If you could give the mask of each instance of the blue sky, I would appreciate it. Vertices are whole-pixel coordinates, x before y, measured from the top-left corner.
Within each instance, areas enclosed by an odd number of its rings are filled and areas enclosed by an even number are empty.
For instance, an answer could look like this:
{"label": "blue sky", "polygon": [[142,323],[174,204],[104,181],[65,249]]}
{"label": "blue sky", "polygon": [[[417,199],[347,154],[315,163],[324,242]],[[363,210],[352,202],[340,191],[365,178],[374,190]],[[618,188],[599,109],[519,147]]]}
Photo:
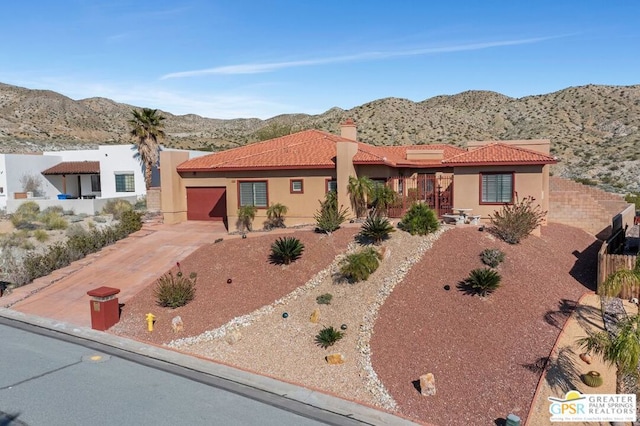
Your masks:
{"label": "blue sky", "polygon": [[419,101],[438,95],[450,95],[469,90],[490,90],[516,97],[548,93],[572,86],[591,84],[628,85],[640,84],[640,1],[486,0],[450,2],[409,0],[366,1],[194,0],[177,1],[119,0],[21,0],[3,4],[0,20],[0,82],[35,89],[50,89],[73,98],[104,97],[138,106],[157,108],[176,114],[193,113],[212,118],[266,118],[285,113],[321,113],[334,106],[346,109],[383,97],[399,97]]}

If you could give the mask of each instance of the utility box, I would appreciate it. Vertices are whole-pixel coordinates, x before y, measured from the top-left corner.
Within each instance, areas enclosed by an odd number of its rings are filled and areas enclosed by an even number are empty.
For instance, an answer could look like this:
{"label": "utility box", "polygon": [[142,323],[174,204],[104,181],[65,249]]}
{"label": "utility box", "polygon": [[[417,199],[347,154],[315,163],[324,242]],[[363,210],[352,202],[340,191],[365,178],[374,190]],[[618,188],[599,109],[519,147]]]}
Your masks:
{"label": "utility box", "polygon": [[104,331],[116,324],[119,320],[119,304],[116,296],[120,291],[120,289],[104,286],[88,291],[87,295],[91,296],[90,305],[91,319],[92,329]]}

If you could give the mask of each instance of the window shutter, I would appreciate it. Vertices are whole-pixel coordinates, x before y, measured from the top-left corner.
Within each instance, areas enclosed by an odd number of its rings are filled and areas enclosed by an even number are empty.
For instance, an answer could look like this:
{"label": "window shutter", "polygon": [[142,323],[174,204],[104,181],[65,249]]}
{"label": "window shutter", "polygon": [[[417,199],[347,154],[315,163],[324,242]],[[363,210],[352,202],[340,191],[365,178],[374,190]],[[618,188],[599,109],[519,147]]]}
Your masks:
{"label": "window shutter", "polygon": [[266,182],[253,182],[254,190],[254,194],[255,206],[266,207],[267,205],[267,186]]}
{"label": "window shutter", "polygon": [[253,186],[252,182],[240,182],[240,205],[243,206],[254,205],[253,200]]}

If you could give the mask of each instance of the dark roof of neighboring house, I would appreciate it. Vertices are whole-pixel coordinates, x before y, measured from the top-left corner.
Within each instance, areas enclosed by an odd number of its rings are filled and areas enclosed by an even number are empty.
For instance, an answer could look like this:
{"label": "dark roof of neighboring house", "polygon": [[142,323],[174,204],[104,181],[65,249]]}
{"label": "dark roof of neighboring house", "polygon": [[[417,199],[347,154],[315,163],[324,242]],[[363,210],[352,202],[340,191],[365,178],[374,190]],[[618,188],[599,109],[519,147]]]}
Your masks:
{"label": "dark roof of neighboring house", "polygon": [[[182,163],[176,168],[179,172],[250,170],[289,169],[331,169],[335,168],[337,142],[351,142],[357,144],[357,151],[353,158],[353,164],[378,164],[393,167],[450,167],[454,165],[507,164],[548,164],[556,162],[553,158],[533,151],[504,144],[494,143],[470,151],[451,145],[438,144],[426,145],[377,146],[355,141],[323,131],[315,130],[306,130],[289,135],[195,158]],[[422,158],[418,155],[407,155],[408,150],[413,152],[420,151],[442,152],[442,158]]]}
{"label": "dark roof of neighboring house", "polygon": [[100,174],[100,165],[99,161],[70,161],[68,162],[61,162],[54,166],[47,169],[42,172],[42,174],[47,175],[54,175],[77,174]]}

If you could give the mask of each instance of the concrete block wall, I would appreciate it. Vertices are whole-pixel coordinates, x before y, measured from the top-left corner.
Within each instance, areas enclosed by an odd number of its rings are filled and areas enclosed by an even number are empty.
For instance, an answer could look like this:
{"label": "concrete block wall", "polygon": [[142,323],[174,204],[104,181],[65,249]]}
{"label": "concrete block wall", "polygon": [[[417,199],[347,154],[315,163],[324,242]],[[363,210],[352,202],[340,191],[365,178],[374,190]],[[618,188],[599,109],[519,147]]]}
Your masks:
{"label": "concrete block wall", "polygon": [[610,231],[612,218],[626,208],[628,204],[621,195],[609,193],[590,186],[584,185],[567,179],[556,177],[550,177],[549,210],[548,221],[561,223],[577,227],[586,231],[602,239],[607,238]]}
{"label": "concrete block wall", "polygon": [[147,210],[151,212],[161,212],[161,187],[154,187],[147,190],[146,196]]}

